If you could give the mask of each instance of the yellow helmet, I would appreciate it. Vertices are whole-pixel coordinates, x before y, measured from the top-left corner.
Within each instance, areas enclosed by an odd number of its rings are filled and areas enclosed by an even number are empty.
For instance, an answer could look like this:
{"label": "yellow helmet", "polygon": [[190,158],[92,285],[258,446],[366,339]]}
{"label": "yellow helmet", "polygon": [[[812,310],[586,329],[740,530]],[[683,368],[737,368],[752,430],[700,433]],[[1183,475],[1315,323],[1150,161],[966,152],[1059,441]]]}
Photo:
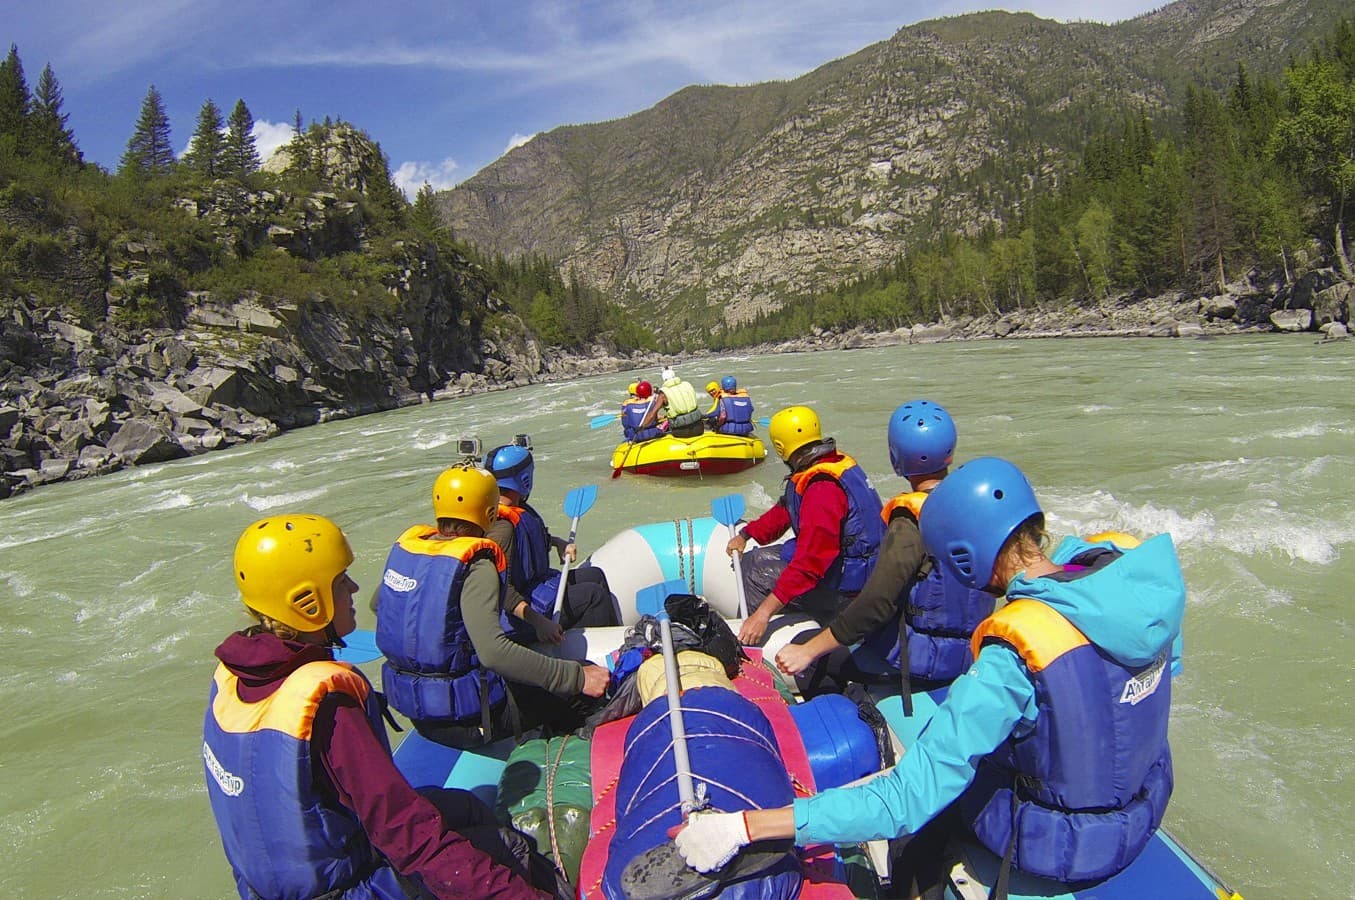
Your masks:
{"label": "yellow helmet", "polygon": [[352,563],[355,557],[342,530],[333,521],[320,516],[304,514],[268,516],[247,527],[237,542],[234,553],[235,579],[244,604],[250,610],[302,633],[321,631],[334,619],[333,583]]}
{"label": "yellow helmet", "polygon": [[1122,550],[1137,548],[1141,543],[1140,539],[1126,533],[1117,531],[1103,531],[1085,538],[1088,543],[1095,543],[1108,542],[1112,543]]}
{"label": "yellow helmet", "polygon": [[712,379],[705,387],[705,391],[709,394],[713,395],[718,393],[720,390],[720,384]]}
{"label": "yellow helmet", "polygon": [[769,425],[769,436],[776,451],[783,461],[788,460],[791,454],[806,444],[821,440],[821,429],[819,419],[813,410],[804,406],[792,406],[779,411],[772,416]]}
{"label": "yellow helmet", "polygon": [[628,395],[633,397],[636,396],[638,387],[638,382],[631,382],[628,387]]}
{"label": "yellow helmet", "polygon": [[436,519],[451,518],[473,523],[487,531],[496,516],[500,493],[498,483],[494,475],[488,471],[474,466],[455,466],[444,471],[436,478],[432,492],[433,507]]}

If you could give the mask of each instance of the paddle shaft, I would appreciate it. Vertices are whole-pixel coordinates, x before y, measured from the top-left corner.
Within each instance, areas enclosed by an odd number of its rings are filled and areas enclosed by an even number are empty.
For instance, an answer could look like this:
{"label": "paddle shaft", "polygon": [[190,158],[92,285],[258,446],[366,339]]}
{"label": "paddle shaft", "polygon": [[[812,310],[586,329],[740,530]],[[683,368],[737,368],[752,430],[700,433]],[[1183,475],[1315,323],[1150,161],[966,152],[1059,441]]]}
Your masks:
{"label": "paddle shaft", "polygon": [[[563,609],[563,603],[567,585],[567,578],[570,567],[570,562],[567,554],[562,554],[562,566],[555,605],[555,616],[558,621]],[[575,543],[579,517],[572,517],[571,528],[567,545]]]}
{"label": "paddle shaft", "polygon": [[684,821],[695,807],[695,795],[680,699],[680,686],[669,618],[665,610],[659,617],[659,621],[664,658],[670,722],[673,739],[675,771]]}
{"label": "paddle shaft", "polygon": [[[732,555],[733,567],[736,580],[736,591],[738,603],[739,614],[741,618],[746,619],[749,614],[746,592],[741,565],[742,551],[735,551]],[[735,527],[730,525],[731,538],[737,535]]]}

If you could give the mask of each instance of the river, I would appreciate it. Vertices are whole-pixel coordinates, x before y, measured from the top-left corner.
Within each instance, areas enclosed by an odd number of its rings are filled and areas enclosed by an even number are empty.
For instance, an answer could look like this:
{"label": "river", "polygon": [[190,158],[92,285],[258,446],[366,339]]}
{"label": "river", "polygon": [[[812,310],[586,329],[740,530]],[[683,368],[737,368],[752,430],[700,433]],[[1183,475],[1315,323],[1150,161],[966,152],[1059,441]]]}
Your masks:
{"label": "river", "polygon": [[[888,497],[906,484],[890,472],[884,435],[888,413],[903,400],[922,396],[945,404],[959,424],[958,460],[990,454],[1007,456],[1029,473],[1056,537],[1113,528],[1145,535],[1169,530],[1178,544],[1189,588],[1184,673],[1176,682],[1171,733],[1177,783],[1166,822],[1197,855],[1248,898],[1350,896],[1354,882],[1355,716],[1348,711],[1355,584],[1355,345],[1317,345],[1307,336],[1240,336],[1207,340],[1098,339],[940,344],[693,362],[678,370],[697,386],[727,373],[737,375],[764,416],[789,403],[808,403]],[[589,418],[615,409],[634,372],[430,404],[298,430],[260,444],[39,490],[0,503],[0,707],[9,711],[0,750],[0,895],[23,897],[228,897],[234,887],[206,802],[200,749],[201,720],[217,642],[247,621],[234,591],[229,559],[243,526],[262,515],[305,509],[333,517],[348,531],[358,557],[352,572],[368,596],[392,541],[409,524],[430,519],[430,481],[451,460],[460,437],[479,436],[487,446],[531,433],[538,457],[534,504],[557,531],[568,528],[561,506],[566,490],[590,482],[601,486],[596,503],[579,525],[583,553],[630,525],[708,512],[711,498],[740,491],[753,515],[770,505],[785,469],[773,458],[746,473],[703,479],[610,478],[608,460],[620,429],[589,430]]]}

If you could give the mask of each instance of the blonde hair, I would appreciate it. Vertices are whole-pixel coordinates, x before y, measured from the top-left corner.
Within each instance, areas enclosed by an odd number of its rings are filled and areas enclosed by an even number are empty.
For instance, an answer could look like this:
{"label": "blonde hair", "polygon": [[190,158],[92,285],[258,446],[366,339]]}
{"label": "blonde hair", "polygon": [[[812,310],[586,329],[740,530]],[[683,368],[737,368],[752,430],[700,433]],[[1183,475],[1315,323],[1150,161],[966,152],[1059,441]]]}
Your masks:
{"label": "blonde hair", "polygon": [[1051,541],[1045,529],[1045,521],[1043,511],[1030,516],[1018,525],[1004,542],[996,557],[999,562],[1014,554],[1016,564],[1013,568],[1018,570],[1038,558],[1046,557]]}

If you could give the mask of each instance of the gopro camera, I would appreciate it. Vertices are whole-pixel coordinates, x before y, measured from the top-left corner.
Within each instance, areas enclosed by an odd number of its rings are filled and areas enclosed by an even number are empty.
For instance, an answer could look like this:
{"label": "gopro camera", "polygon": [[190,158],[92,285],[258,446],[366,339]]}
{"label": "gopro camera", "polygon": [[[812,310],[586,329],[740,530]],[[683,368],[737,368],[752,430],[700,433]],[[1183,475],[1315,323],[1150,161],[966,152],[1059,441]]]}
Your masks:
{"label": "gopro camera", "polygon": [[479,459],[481,452],[481,441],[477,438],[466,438],[457,440],[457,451],[460,456],[473,459]]}
{"label": "gopro camera", "polygon": [[532,448],[532,444],[530,436],[526,434],[515,434],[511,443],[516,446],[522,447],[530,451]]}

